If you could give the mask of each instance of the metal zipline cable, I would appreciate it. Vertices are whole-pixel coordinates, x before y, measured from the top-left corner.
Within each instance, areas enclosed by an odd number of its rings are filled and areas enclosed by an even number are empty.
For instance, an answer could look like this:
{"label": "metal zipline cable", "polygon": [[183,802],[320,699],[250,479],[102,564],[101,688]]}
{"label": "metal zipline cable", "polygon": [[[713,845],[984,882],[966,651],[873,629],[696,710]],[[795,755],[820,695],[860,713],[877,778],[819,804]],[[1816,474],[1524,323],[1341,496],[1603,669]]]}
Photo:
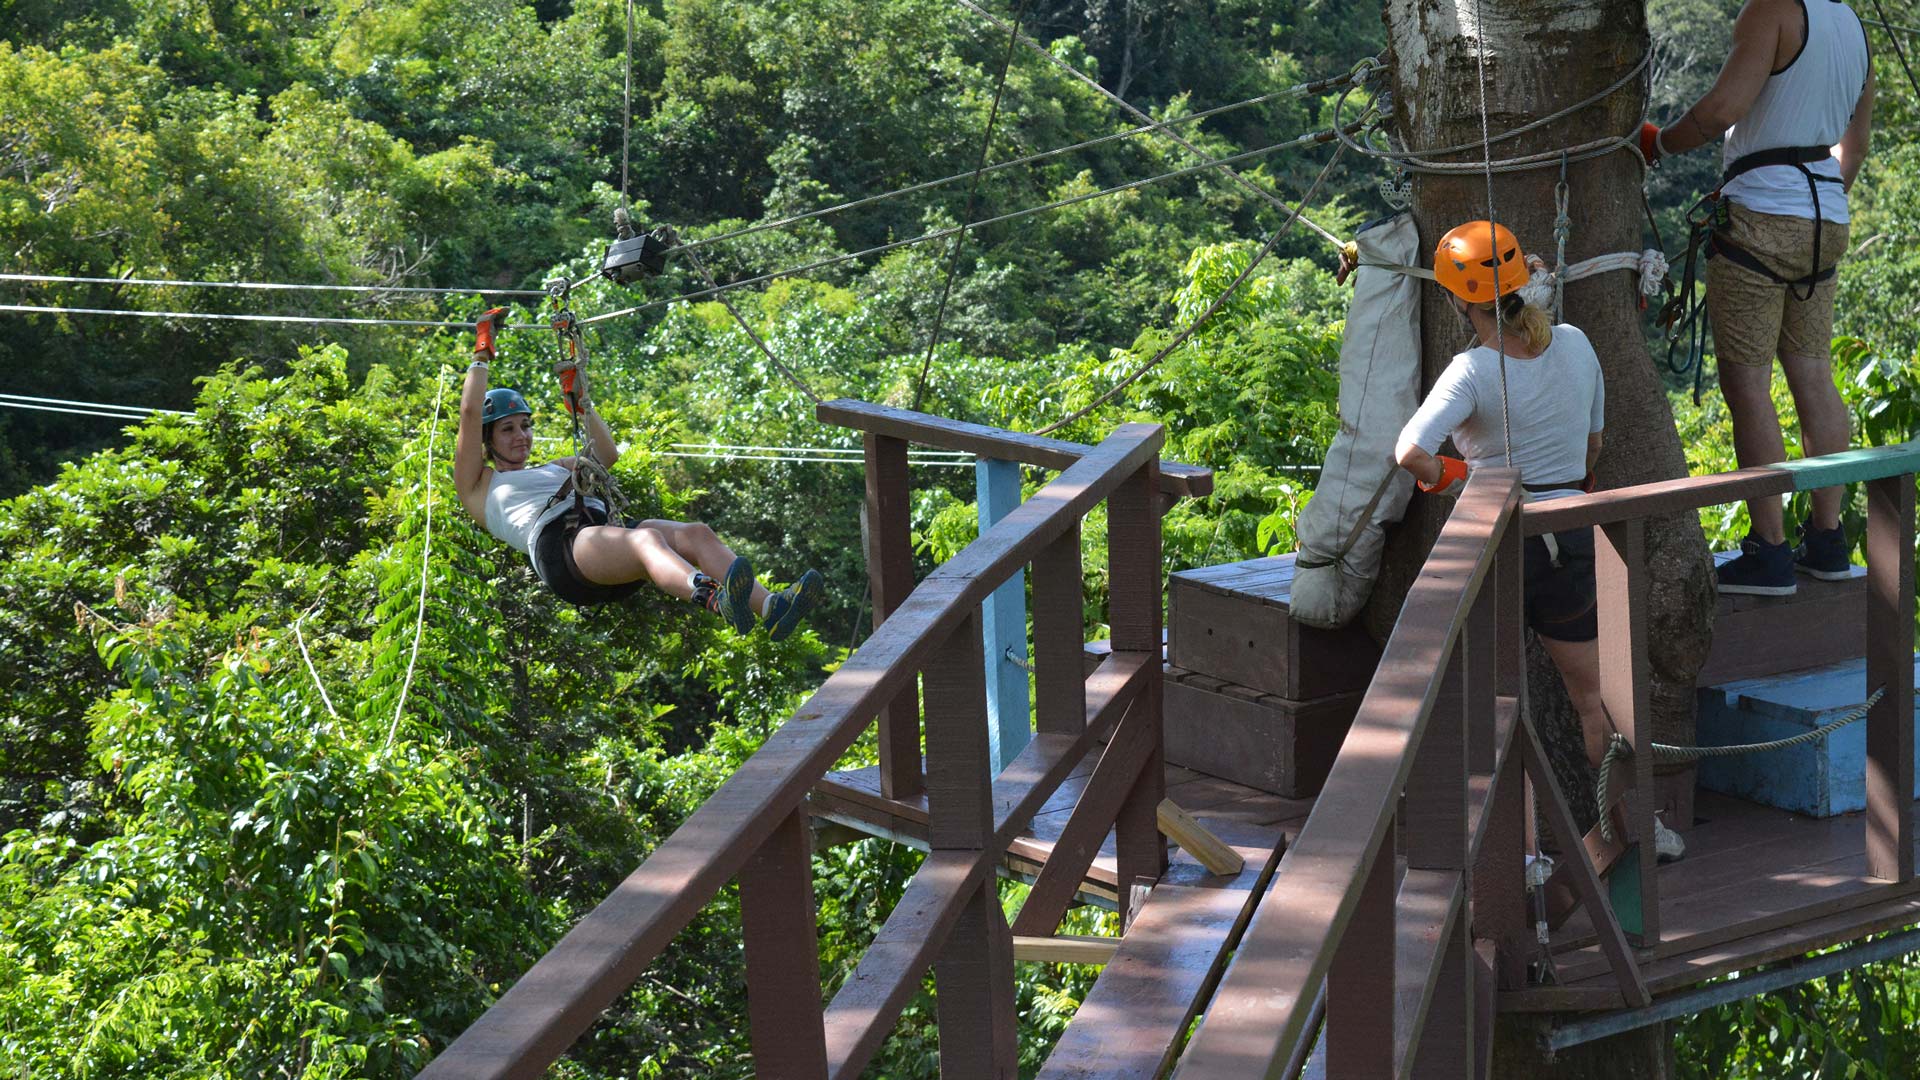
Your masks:
{"label": "metal zipline cable", "polygon": [[765,283],[777,279],[799,275],[901,248],[942,239],[961,231],[982,228],[1213,169],[1223,164],[1231,164],[1293,148],[1332,141],[1336,138],[1329,129],[1303,134],[1295,138],[1140,179],[967,223],[931,231],[917,236],[876,245],[859,251],[829,257],[805,264],[703,289],[691,291],[583,319],[582,326],[656,309],[677,302],[702,299],[716,293]]}
{"label": "metal zipline cable", "polygon": [[[1308,82],[1197,112],[1141,125],[1087,140],[988,165],[982,175],[1042,162],[1058,157],[1148,133],[1165,131],[1246,107],[1333,89],[1347,82],[1349,77],[1343,76]],[[836,204],[769,222],[758,223],[735,230],[682,242],[681,248],[698,248],[833,215],[841,212],[940,187],[970,178],[975,174],[971,170]]]}
{"label": "metal zipline cable", "polygon": [[310,291],[418,295],[472,295],[544,298],[548,294],[539,290],[477,288],[470,289],[406,286],[371,286],[230,281],[186,280],[147,278],[95,277],[15,273],[0,273],[0,280],[34,283],[134,285],[151,286],[237,289],[265,291]]}
{"label": "metal zipline cable", "polygon": [[[1152,123],[1152,117],[1105,87],[1027,35],[1018,33],[1017,25],[1012,26],[971,0],[957,0],[962,6],[1000,29],[1013,33],[1024,46],[1142,122]],[[1255,183],[1226,165],[1229,159],[1219,159],[1209,163],[1228,177],[1278,210],[1287,211],[1286,203],[1276,192]],[[1300,219],[1338,250],[1345,244],[1338,236],[1309,219]],[[1205,153],[1178,133],[1162,128],[1167,136],[1188,152],[1204,159]],[[1338,81],[1349,81],[1352,73]]]}

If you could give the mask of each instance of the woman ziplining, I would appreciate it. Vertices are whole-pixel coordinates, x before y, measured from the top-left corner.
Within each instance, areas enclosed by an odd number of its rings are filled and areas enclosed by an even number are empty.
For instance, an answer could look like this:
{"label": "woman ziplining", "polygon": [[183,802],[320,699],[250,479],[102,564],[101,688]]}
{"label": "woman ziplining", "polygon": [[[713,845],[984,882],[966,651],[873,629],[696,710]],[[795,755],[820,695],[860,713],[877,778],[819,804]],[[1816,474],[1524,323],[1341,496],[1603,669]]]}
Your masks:
{"label": "woman ziplining", "polygon": [[576,419],[587,435],[586,462],[580,454],[537,465],[531,463],[534,415],[525,398],[515,389],[489,387],[489,362],[495,356],[494,332],[504,312],[495,308],[478,321],[474,360],[463,384],[455,456],[455,487],[464,508],[489,534],[528,555],[537,578],[559,598],[582,606],[625,600],[646,583],[715,614],[741,635],[763,620],[773,641],[789,637],[823,595],[824,579],[810,568],[789,588],[774,594],[758,584],[749,560],[735,554],[703,523],[656,519],[615,521],[604,500],[587,496],[580,481],[592,464],[611,465],[620,454],[608,427],[593,407],[585,372],[570,358],[556,364]]}

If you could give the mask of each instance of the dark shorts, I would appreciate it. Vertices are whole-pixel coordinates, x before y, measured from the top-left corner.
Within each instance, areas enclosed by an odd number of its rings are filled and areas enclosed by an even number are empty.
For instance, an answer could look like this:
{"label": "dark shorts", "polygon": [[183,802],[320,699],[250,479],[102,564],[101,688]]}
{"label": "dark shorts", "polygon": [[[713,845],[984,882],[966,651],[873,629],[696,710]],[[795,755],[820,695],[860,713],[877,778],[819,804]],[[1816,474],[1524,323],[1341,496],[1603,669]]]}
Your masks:
{"label": "dark shorts", "polygon": [[1557,560],[1543,536],[1528,537],[1524,544],[1524,597],[1527,625],[1544,637],[1571,642],[1593,641],[1597,636],[1595,559],[1592,529],[1581,528],[1551,534],[1559,551]]}
{"label": "dark shorts", "polygon": [[[573,604],[587,606],[616,602],[632,596],[645,584],[639,580],[618,585],[604,585],[589,581],[580,573],[574,562],[571,550],[578,528],[568,527],[569,515],[552,521],[540,531],[534,542],[531,558],[536,575],[558,597]],[[597,507],[589,505],[579,527],[608,524],[607,514]]]}

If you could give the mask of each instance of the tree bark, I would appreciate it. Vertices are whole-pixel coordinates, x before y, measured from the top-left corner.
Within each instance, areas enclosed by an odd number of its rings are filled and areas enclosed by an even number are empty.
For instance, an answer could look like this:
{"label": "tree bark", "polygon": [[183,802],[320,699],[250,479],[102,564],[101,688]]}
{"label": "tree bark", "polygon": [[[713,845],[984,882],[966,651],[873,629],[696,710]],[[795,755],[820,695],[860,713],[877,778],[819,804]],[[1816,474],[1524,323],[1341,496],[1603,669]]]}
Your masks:
{"label": "tree bark", "polygon": [[[1591,97],[1632,70],[1649,46],[1644,0],[1477,0],[1485,31],[1475,25],[1475,0],[1386,0],[1393,131],[1409,149],[1479,142],[1482,132],[1478,46],[1485,46],[1487,129],[1496,135]],[[1682,476],[1687,468],[1665,390],[1644,342],[1636,279],[1617,271],[1567,286],[1564,320],[1584,330],[1600,356],[1606,388],[1606,443],[1595,472],[1602,489]],[[1711,563],[1696,515],[1688,513],[1648,521],[1647,544],[1653,599],[1649,622],[1654,736],[1660,742],[1693,744],[1694,679],[1710,645],[1714,593]],[[1642,249],[1641,166],[1624,150],[1567,166],[1572,224],[1565,255],[1569,264],[1598,254]],[[1555,672],[1536,641],[1530,644],[1529,705],[1583,828],[1594,820],[1591,772],[1585,768],[1575,716]],[[1416,495],[1403,524],[1389,536],[1381,577],[1367,612],[1369,628],[1384,639],[1450,508],[1451,500]],[[1645,105],[1645,83],[1637,78],[1611,96],[1537,131],[1492,146],[1495,159],[1544,151],[1637,130]],[[1493,175],[1492,216],[1515,231],[1524,250],[1553,262],[1557,166]],[[1413,212],[1426,246],[1459,222],[1490,217],[1487,180],[1479,171],[1466,175],[1415,175]],[[1465,327],[1436,285],[1423,294],[1423,386],[1428,388],[1469,338]],[[1579,1077],[1579,1050],[1554,1063],[1529,1062],[1530,1076]],[[1480,161],[1479,148],[1441,160]]]}

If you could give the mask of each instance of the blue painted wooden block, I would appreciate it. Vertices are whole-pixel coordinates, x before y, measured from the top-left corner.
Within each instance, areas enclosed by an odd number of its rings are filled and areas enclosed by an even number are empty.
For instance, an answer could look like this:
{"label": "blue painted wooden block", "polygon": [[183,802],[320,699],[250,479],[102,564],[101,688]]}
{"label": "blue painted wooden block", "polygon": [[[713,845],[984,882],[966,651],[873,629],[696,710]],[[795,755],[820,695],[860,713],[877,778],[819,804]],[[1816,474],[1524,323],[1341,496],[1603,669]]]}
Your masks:
{"label": "blue painted wooden block", "polygon": [[[1865,809],[1865,719],[1820,739],[1785,749],[1701,760],[1697,778],[1700,787],[1811,816],[1828,817]],[[1864,658],[1819,668],[1702,688],[1698,693],[1698,744],[1708,746],[1762,742],[1794,736],[1835,720],[1867,699]],[[1920,742],[1916,743],[1916,764],[1920,766]],[[1915,795],[1920,798],[1920,782],[1917,778]]]}
{"label": "blue painted wooden block", "polygon": [[[1005,767],[1027,744],[1031,737],[1026,607],[1024,569],[1016,572],[983,602],[982,621],[990,751],[996,771]],[[976,464],[977,513],[982,533],[1017,508],[1022,500],[1021,473],[1019,463],[978,457]]]}

